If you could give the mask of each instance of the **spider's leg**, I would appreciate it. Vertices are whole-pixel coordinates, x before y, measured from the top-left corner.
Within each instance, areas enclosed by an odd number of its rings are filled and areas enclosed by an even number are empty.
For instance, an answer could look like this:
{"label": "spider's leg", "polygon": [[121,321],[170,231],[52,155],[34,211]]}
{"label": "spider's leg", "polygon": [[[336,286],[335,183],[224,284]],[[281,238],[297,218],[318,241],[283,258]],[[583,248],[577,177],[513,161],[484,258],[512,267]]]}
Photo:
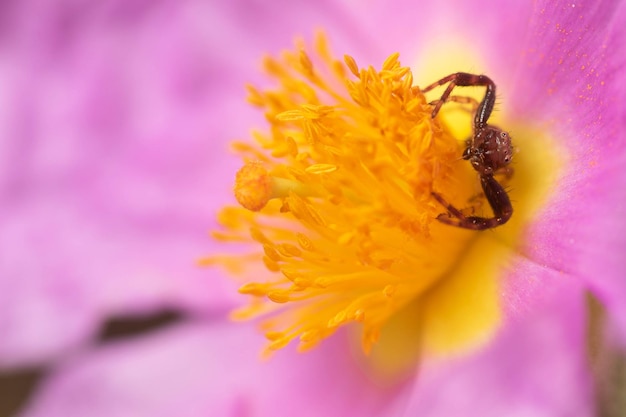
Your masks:
{"label": "spider's leg", "polygon": [[447,209],[447,213],[442,213],[437,216],[437,220],[445,224],[457,227],[475,230],[482,230],[490,227],[483,227],[482,222],[478,219],[483,219],[475,216],[467,216],[461,211],[448,202],[440,195],[434,192],[432,192],[433,197],[443,206]]}
{"label": "spider's leg", "polygon": [[[437,218],[444,223],[451,224],[455,224],[452,222],[455,222],[454,218],[459,219],[464,219],[465,215],[458,209],[445,200],[442,196],[435,192],[431,192],[432,196],[443,206],[447,209],[448,213],[444,213],[440,214]],[[448,221],[444,219],[450,220]]]}
{"label": "spider's leg", "polygon": [[[475,99],[471,97],[467,96],[462,96],[452,95],[447,98],[446,103],[453,102],[461,104],[470,104],[470,109],[464,109],[473,114],[474,114],[480,103]],[[444,103],[440,99],[429,102],[430,105],[437,107],[437,106],[441,107]]]}
{"label": "spider's leg", "polygon": [[443,104],[447,101],[452,91],[456,85],[455,80],[458,74],[459,73],[449,75],[422,89],[421,90],[423,94],[439,86],[449,83],[448,87],[446,89],[438,101],[433,103],[436,103],[432,112],[431,117],[434,119],[438,113]]}
{"label": "spider's leg", "polygon": [[480,75],[458,72],[447,76],[428,86],[420,90],[425,93],[439,86],[450,83],[435,106],[432,113],[432,118],[435,118],[443,104],[447,101],[453,89],[457,86],[483,86],[487,88],[483,99],[479,104],[475,116],[474,124],[478,127],[484,126],[487,122],[495,104],[496,92],[496,87],[494,82],[488,77],[484,75]]}
{"label": "spider's leg", "polygon": [[493,174],[496,175],[502,175],[505,180],[508,181],[511,179],[514,173],[514,168],[510,166],[505,166],[500,169]]}
{"label": "spider's leg", "polygon": [[422,93],[426,93],[432,90],[449,82],[451,82],[457,77],[457,73],[455,73],[447,76],[433,83],[426,87],[420,89]]}
{"label": "spider's leg", "polygon": [[513,209],[509,198],[503,187],[497,182],[493,176],[481,176],[481,184],[487,199],[494,213],[494,217],[490,218],[475,216],[465,216],[461,211],[450,204],[438,194],[432,193],[434,198],[447,209],[448,213],[443,213],[438,216],[437,220],[443,223],[454,226],[474,230],[483,230],[496,227],[507,222],[513,213]]}
{"label": "spider's leg", "polygon": [[480,104],[475,98],[467,96],[450,96],[447,101],[450,102],[455,102],[461,104],[469,104],[470,106],[470,110],[473,114],[476,111]]}
{"label": "spider's leg", "polygon": [[511,218],[513,212],[513,208],[509,197],[503,186],[492,176],[481,176],[481,184],[487,199],[494,213],[494,218],[491,220],[495,220],[498,226],[505,223]]}
{"label": "spider's leg", "polygon": [[[464,96],[452,95],[448,97],[446,102],[454,102],[462,104],[470,104],[471,106],[472,111],[476,110],[476,109],[479,105],[479,101],[474,98],[469,96]],[[437,102],[439,101],[438,99]]]}

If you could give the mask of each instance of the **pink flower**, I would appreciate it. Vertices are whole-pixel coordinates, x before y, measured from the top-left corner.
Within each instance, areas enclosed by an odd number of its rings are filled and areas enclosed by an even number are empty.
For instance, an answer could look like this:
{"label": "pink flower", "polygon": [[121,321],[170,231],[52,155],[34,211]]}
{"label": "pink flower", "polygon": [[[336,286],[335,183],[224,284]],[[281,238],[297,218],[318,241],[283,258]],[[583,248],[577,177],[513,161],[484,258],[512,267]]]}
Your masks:
{"label": "pink flower", "polygon": [[[92,416],[421,415],[593,415],[596,394],[587,352],[586,291],[593,293],[606,309],[608,342],[617,349],[626,344],[625,215],[626,194],[625,87],[621,66],[626,10],[622,2],[603,2],[491,4],[475,0],[469,4],[417,5],[413,2],[375,3],[349,5],[332,3],[266,5],[244,2],[217,5],[206,2],[108,2],[93,4],[34,2],[4,6],[11,22],[1,34],[2,119],[3,221],[1,274],[0,365],[9,366],[48,359],[86,342],[104,316],[123,312],[142,313],[171,305],[196,313],[196,320],[141,339],[114,343],[68,356],[46,380],[23,416]],[[213,271],[195,270],[192,262],[210,246],[205,236],[219,207],[232,201],[229,179],[240,163],[226,157],[225,142],[263,124],[263,118],[243,104],[242,84],[259,81],[255,65],[261,53],[287,47],[295,33],[311,34],[316,27],[324,27],[336,52],[349,53],[362,65],[379,65],[388,54],[400,50],[402,62],[425,68],[446,64],[452,45],[482,55],[485,67],[470,70],[490,74],[503,94],[499,110],[507,120],[545,130],[563,163],[536,214],[529,217],[512,261],[506,265],[503,297],[505,323],[487,345],[465,355],[425,362],[406,379],[387,382],[366,367],[342,330],[304,356],[284,348],[267,363],[257,360],[263,337],[250,325],[227,322],[226,313],[235,303],[233,288]],[[544,181],[541,159],[537,158],[537,170],[525,173]],[[439,76],[467,68],[446,68]]]}

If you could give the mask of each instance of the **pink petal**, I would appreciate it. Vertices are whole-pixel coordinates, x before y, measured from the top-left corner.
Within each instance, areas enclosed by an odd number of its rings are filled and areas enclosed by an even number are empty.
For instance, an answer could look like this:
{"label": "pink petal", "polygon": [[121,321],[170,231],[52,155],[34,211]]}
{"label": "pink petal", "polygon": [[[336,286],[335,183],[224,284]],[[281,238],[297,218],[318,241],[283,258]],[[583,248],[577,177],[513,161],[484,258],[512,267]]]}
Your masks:
{"label": "pink petal", "polygon": [[621,104],[626,98],[626,77],[623,71],[626,6],[623,2],[577,2],[537,4],[545,12],[535,16],[528,41],[527,63],[519,71],[511,102],[515,116],[543,123],[564,150],[567,166],[550,199],[528,232],[524,249],[525,255],[545,266],[583,278],[611,312],[621,334],[622,342],[626,344],[626,308],[623,301],[626,297],[626,257],[626,183],[626,112]]}
{"label": "pink petal", "polygon": [[[456,45],[475,55],[477,60],[484,59],[485,67],[475,68],[469,66],[475,63],[460,63],[461,67],[451,67],[448,63],[458,63],[458,57],[450,55],[448,62],[443,57],[441,62],[453,71],[487,72],[500,82],[507,84],[519,63],[526,33],[528,29],[530,20],[535,10],[532,2],[519,1],[496,2],[485,0],[475,0],[467,2],[417,2],[409,0],[395,0],[384,2],[362,2],[351,11],[362,25],[368,28],[378,47],[385,55],[399,50],[403,63],[421,68],[428,66],[428,61],[434,58],[429,54],[443,52],[437,49],[443,46]],[[423,79],[421,73],[415,73],[416,83],[420,85],[429,84],[435,80]]]}
{"label": "pink petal", "polygon": [[517,276],[510,282],[515,283],[521,279],[538,280],[545,295],[534,304],[532,311],[512,311],[509,315],[509,323],[487,349],[469,356],[437,362],[427,361],[416,373],[416,383],[407,402],[405,386],[397,390],[378,387],[358,370],[345,339],[340,334],[310,353],[299,355],[288,349],[278,352],[268,363],[258,362],[258,351],[263,342],[253,326],[216,321],[177,327],[137,341],[118,343],[83,355],[69,361],[47,380],[23,417],[62,416],[121,416],[202,415],[237,416],[243,415],[360,416],[442,416],[455,415],[478,416],[522,415],[545,416],[562,415],[591,416],[592,396],[585,352],[585,306],[582,288],[576,281],[565,282],[560,274],[541,270],[530,261],[510,266]]}
{"label": "pink petal", "polygon": [[[171,16],[165,9],[156,14],[139,14],[135,33],[101,23],[112,16],[97,9],[74,10],[75,4],[52,10],[46,2],[42,14],[32,16],[30,7],[16,15],[24,24],[16,27],[7,66],[2,73],[8,98],[0,130],[5,139],[1,154],[3,207],[2,222],[0,292],[2,300],[0,361],[3,365],[38,359],[63,350],[91,333],[101,314],[125,310],[142,311],[182,302],[211,309],[231,304],[195,264],[195,259],[210,249],[205,231],[214,225],[214,214],[231,186],[224,180],[215,181],[215,173],[222,169],[234,169],[235,164],[223,156],[223,145],[206,139],[225,132],[215,128],[228,105],[226,99],[219,111],[212,112],[208,78],[199,77],[194,90],[180,90],[176,78],[182,72],[168,63],[174,52],[189,62],[188,70],[199,71],[198,63],[208,64],[205,57],[190,50],[194,46],[184,39],[185,19],[181,17],[162,23]],[[175,40],[159,49],[153,46],[151,38],[166,29]],[[55,36],[66,36],[68,19],[75,25],[87,25],[76,35],[60,40]],[[31,28],[32,17],[40,24]],[[50,30],[49,38],[40,35]]]}
{"label": "pink petal", "polygon": [[516,273],[530,279],[538,279],[549,288],[550,293],[528,313],[511,321],[486,349],[472,356],[447,360],[439,363],[427,362],[417,378],[411,400],[404,415],[409,416],[494,416],[593,416],[590,376],[587,367],[585,333],[585,302],[581,286],[573,281],[567,282],[555,272],[544,271],[535,277],[536,267],[529,262],[515,266]]}
{"label": "pink petal", "polygon": [[239,326],[219,321],[178,327],[135,342],[126,342],[104,348],[65,364],[43,387],[23,416],[28,417],[60,416],[153,417],[178,415],[187,417],[200,416],[345,416],[379,416],[395,393],[376,388],[355,366],[344,338],[338,336],[313,352],[303,355],[288,350],[280,352],[268,362],[259,360],[260,346],[264,343],[252,326]]}

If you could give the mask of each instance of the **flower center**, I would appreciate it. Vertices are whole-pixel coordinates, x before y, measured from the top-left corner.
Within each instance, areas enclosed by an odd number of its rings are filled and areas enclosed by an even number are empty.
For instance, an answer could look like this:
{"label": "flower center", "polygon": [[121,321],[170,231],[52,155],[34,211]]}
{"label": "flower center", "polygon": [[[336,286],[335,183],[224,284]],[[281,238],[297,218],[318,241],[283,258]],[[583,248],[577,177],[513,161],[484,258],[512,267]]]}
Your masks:
{"label": "flower center", "polygon": [[[251,296],[250,304],[232,313],[238,319],[262,317],[262,328],[273,351],[298,338],[300,350],[308,350],[349,322],[362,324],[362,348],[369,353],[386,323],[415,303],[423,307],[420,314],[437,318],[425,326],[423,319],[415,317],[414,332],[430,332],[432,348],[446,350],[449,344],[471,344],[491,333],[500,320],[496,279],[477,277],[480,293],[466,294],[454,276],[467,279],[463,264],[472,251],[468,251],[478,233],[441,224],[435,218],[447,210],[433,198],[432,191],[466,207],[469,214],[491,214],[471,165],[461,159],[464,143],[453,137],[444,123],[431,117],[432,108],[418,87],[414,86],[411,70],[400,65],[397,54],[390,55],[379,70],[358,67],[354,59],[345,55],[343,62],[333,58],[323,37],[317,38],[314,55],[308,55],[300,44],[297,52],[285,52],[281,59],[265,58],[265,71],[278,82],[276,89],[264,91],[249,86],[249,102],[263,109],[270,126],[269,131],[253,133],[256,143],[238,142],[233,145],[246,161],[236,178],[235,194],[242,207],[226,207],[219,218],[225,230],[214,234],[220,240],[252,243],[257,250],[252,254],[208,259],[236,269],[243,284],[238,292]],[[479,318],[461,325],[457,318],[466,314],[460,303],[475,307]],[[490,265],[473,269],[474,273],[493,276]],[[453,296],[440,295],[442,286]],[[466,123],[471,124],[472,116],[468,111]]]}

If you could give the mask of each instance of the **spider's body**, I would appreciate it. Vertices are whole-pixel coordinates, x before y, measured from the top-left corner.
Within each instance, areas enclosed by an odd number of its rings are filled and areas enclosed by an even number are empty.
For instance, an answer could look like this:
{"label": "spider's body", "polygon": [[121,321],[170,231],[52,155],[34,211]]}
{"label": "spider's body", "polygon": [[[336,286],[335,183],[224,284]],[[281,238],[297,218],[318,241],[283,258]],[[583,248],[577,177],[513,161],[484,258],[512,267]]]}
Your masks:
{"label": "spider's body", "polygon": [[443,213],[438,216],[438,220],[444,223],[459,227],[476,230],[483,230],[499,226],[507,222],[513,213],[513,209],[509,198],[505,190],[493,176],[498,172],[504,172],[507,176],[511,176],[512,170],[508,165],[512,158],[513,148],[509,134],[497,127],[489,125],[487,122],[495,104],[495,83],[488,77],[484,75],[477,75],[459,72],[448,76],[423,89],[422,92],[427,92],[439,86],[449,83],[441,98],[435,102],[432,117],[436,117],[442,105],[448,101],[469,102],[475,102],[467,97],[449,96],[455,86],[486,86],[486,92],[482,101],[477,103],[474,117],[472,137],[466,141],[467,147],[463,154],[463,159],[469,160],[473,167],[479,174],[482,188],[489,203],[494,213],[494,217],[490,218],[464,215],[461,211],[450,204],[438,194],[433,192],[435,199],[448,209],[448,213]]}

